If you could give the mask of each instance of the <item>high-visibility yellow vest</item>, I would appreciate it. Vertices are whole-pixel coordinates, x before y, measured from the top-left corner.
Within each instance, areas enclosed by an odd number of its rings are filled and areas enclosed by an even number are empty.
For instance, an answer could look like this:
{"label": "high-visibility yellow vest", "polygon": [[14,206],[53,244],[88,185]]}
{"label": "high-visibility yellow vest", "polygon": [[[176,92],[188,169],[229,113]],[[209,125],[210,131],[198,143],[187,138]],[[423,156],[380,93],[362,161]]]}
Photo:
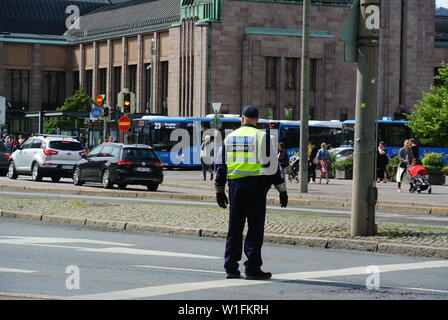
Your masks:
{"label": "high-visibility yellow vest", "polygon": [[227,179],[236,179],[251,176],[257,176],[261,175],[261,170],[263,166],[262,159],[262,145],[266,133],[250,126],[243,126],[228,135],[225,140],[227,173]]}

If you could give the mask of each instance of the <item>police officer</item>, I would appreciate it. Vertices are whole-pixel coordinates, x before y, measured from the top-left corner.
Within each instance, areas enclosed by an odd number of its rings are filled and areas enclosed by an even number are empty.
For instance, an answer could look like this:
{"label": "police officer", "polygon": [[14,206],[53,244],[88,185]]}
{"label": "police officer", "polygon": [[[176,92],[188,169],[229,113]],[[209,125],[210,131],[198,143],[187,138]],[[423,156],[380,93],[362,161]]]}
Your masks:
{"label": "police officer", "polygon": [[246,219],[248,223],[248,229],[244,245],[244,252],[247,257],[245,268],[246,279],[255,280],[265,280],[271,278],[272,274],[261,270],[262,262],[261,253],[264,231],[267,193],[273,183],[280,194],[280,202],[282,207],[287,207],[288,197],[284,180],[281,176],[276,153],[273,148],[269,134],[256,128],[259,116],[258,108],[251,106],[246,106],[242,113],[242,125],[225,139],[224,144],[220,151],[222,160],[217,166],[217,175],[215,181],[218,205],[223,208],[227,207],[229,201],[225,193],[225,186],[227,179],[229,183],[230,210],[229,219],[229,226],[225,251],[225,262],[224,266],[228,279],[241,278],[238,262],[242,259],[243,231]]}

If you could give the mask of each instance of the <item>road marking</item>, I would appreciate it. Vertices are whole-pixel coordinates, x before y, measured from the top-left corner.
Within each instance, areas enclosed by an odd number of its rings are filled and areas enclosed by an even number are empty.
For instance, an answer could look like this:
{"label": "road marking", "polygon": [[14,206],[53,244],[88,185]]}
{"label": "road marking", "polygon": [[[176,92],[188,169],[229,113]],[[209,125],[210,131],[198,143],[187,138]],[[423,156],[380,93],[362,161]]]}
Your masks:
{"label": "road marking", "polygon": [[225,272],[221,271],[204,270],[198,269],[179,268],[173,267],[156,266],[142,265],[134,265],[134,267],[143,268],[161,269],[170,270],[182,271],[195,272],[208,273],[221,274],[225,274]]}
{"label": "road marking", "polygon": [[1,268],[0,266],[0,272],[17,273],[34,273],[38,271],[36,271],[23,269],[9,268]]}
{"label": "road marking", "polygon": [[[144,255],[151,256],[177,257],[184,258],[209,259],[221,259],[221,257],[195,254],[153,250],[130,248],[129,247],[134,245],[130,244],[114,242],[100,241],[87,239],[67,238],[34,237],[1,236],[0,235],[0,244],[36,246],[58,248],[72,249],[79,252],[113,253],[116,254]],[[56,245],[56,243],[80,243],[87,244],[110,245],[117,245],[123,247],[116,247],[96,248],[60,245]]]}
{"label": "road marking", "polygon": [[[367,267],[350,268],[331,270],[305,272],[289,273],[276,275],[269,281],[262,281],[239,279],[234,279],[216,280],[203,282],[183,283],[177,284],[156,286],[134,289],[94,294],[87,295],[83,295],[68,297],[71,299],[102,299],[106,300],[147,298],[157,296],[202,290],[255,285],[259,285],[272,283],[272,280],[289,281],[307,280],[316,278],[340,276],[359,275],[365,275]],[[403,264],[381,265],[377,266],[381,272],[390,272],[410,270],[415,270],[431,268],[444,268],[448,267],[448,261],[435,261]]]}

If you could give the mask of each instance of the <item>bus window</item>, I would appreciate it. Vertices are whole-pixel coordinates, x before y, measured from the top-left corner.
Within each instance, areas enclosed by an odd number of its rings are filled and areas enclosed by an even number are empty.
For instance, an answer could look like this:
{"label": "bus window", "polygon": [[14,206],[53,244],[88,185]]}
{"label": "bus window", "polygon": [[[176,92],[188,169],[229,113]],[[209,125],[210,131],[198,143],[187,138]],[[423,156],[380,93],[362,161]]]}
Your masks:
{"label": "bus window", "polygon": [[403,125],[393,125],[378,123],[378,137],[379,141],[384,141],[387,146],[402,146],[405,140],[411,138],[411,133],[409,128]]}

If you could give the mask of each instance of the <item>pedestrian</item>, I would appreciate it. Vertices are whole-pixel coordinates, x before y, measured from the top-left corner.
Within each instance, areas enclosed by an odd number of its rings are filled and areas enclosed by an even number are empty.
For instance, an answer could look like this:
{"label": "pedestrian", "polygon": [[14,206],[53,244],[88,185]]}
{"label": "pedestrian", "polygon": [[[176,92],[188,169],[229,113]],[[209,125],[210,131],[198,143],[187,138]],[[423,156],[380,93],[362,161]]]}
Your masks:
{"label": "pedestrian", "polygon": [[326,143],[322,143],[321,145],[321,149],[318,151],[316,156],[319,162],[320,170],[321,173],[320,176],[319,184],[321,184],[322,178],[326,178],[326,184],[330,183],[329,182],[330,165],[332,161],[331,156],[328,150],[327,149]]}
{"label": "pedestrian", "polygon": [[204,139],[204,141],[201,145],[201,149],[200,154],[202,169],[203,179],[205,182],[207,173],[208,171],[210,174],[210,180],[213,180],[213,160],[214,144],[212,141],[212,137],[208,135],[206,135]]}
{"label": "pedestrian", "polygon": [[385,149],[385,143],[381,140],[377,149],[377,182],[379,182],[384,181],[382,182],[387,183],[387,176],[386,167],[389,162],[389,159],[387,155],[387,151]]}
{"label": "pedestrian", "polygon": [[278,146],[278,161],[280,166],[280,170],[282,178],[285,180],[285,175],[286,169],[289,165],[289,159],[286,146],[285,143],[281,142],[280,142]]}
{"label": "pedestrian", "polygon": [[[281,176],[277,156],[269,137],[264,131],[256,129],[259,117],[259,110],[252,106],[247,106],[243,109],[241,127],[228,135],[220,149],[220,155],[216,158],[221,160],[217,165],[217,174],[215,182],[217,197],[217,202],[220,207],[226,208],[230,201],[229,224],[225,252],[225,262],[224,266],[228,279],[240,278],[239,263],[242,257],[243,247],[243,231],[247,219],[248,226],[247,233],[244,243],[244,252],[247,258],[244,264],[245,268],[246,279],[255,280],[263,280],[270,279],[272,274],[261,270],[262,263],[261,250],[263,242],[267,194],[272,184],[276,187],[279,193],[281,207],[287,207],[288,197],[285,181]],[[229,200],[225,193],[225,183],[229,181]]]}
{"label": "pedestrian", "polygon": [[316,145],[312,142],[311,142],[308,147],[308,155],[309,175],[309,183],[315,183],[316,181],[316,166],[318,163],[317,155],[318,151]]}
{"label": "pedestrian", "polygon": [[11,155],[14,151],[16,151],[19,146],[19,141],[17,137],[18,136],[13,136],[11,142],[10,147],[10,151]]}
{"label": "pedestrian", "polygon": [[114,138],[111,136],[109,136],[108,141],[108,143],[114,143]]}
{"label": "pedestrian", "polygon": [[24,135],[19,135],[18,141],[19,145],[19,146],[23,145],[23,144],[25,141],[26,139],[22,136]]}
{"label": "pedestrian", "polygon": [[404,192],[401,190],[401,186],[404,175],[407,173],[407,169],[414,159],[414,155],[412,151],[411,144],[412,144],[410,140],[409,139],[404,141],[404,143],[403,148],[400,149],[398,154],[399,160],[399,165],[397,169],[397,173],[396,178],[398,186],[397,192]]}
{"label": "pedestrian", "polygon": [[413,153],[414,159],[419,159],[419,148],[417,142],[414,138],[412,138],[410,139],[412,152]]}
{"label": "pedestrian", "polygon": [[83,147],[83,148],[87,150],[87,140],[84,133],[80,133],[79,141]]}

